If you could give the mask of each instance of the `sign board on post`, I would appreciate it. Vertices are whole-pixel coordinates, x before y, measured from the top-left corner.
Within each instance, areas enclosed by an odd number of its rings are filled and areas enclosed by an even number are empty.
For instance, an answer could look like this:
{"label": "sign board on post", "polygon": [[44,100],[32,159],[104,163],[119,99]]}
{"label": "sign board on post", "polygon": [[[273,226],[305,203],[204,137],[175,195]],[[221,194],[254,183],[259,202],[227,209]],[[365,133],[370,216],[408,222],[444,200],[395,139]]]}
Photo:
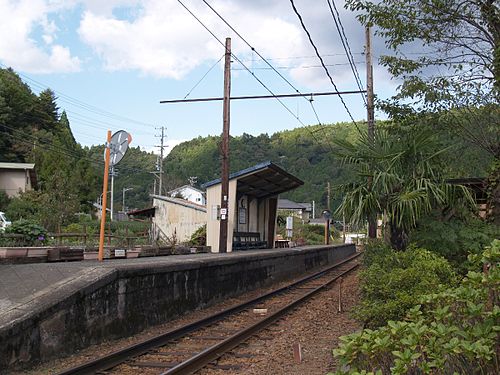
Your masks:
{"label": "sign board on post", "polygon": [[286,218],[286,222],[287,238],[290,239],[291,239],[293,234],[293,217],[289,216]]}

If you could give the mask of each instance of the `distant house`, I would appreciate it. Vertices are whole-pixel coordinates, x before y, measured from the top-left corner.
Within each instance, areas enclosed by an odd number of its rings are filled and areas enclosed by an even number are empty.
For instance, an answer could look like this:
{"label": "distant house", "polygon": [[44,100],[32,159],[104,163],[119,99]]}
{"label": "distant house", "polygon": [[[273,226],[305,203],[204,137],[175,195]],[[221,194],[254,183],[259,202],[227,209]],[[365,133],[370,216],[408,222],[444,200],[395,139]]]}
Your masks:
{"label": "distant house", "polygon": [[287,199],[278,199],[278,203],[277,210],[283,212],[291,212],[295,216],[305,221],[309,221],[310,218],[312,218],[312,203],[297,203]]}
{"label": "distant house", "polygon": [[9,197],[14,197],[23,192],[31,190],[36,187],[36,175],[34,169],[34,164],[28,163],[16,163],[0,162],[0,191],[4,191]]}
{"label": "distant house", "polygon": [[179,187],[168,192],[167,195],[171,197],[177,198],[181,198],[196,204],[204,206],[206,205],[206,198],[204,192],[190,185],[185,185],[180,187]]}

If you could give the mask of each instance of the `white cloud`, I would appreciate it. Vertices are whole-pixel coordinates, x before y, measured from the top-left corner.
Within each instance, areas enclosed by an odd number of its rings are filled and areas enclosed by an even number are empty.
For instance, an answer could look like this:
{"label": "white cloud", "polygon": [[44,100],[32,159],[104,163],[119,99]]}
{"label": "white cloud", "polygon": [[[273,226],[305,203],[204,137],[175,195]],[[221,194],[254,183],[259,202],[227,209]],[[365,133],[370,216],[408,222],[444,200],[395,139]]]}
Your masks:
{"label": "white cloud", "polygon": [[[58,9],[59,5],[41,0],[26,0],[14,2],[6,0],[0,0],[0,45],[0,59],[4,65],[11,66],[16,69],[31,73],[71,72],[80,70],[80,61],[78,57],[72,57],[68,48],[54,43],[57,31],[56,25],[48,19],[48,15]],[[42,31],[41,37],[48,47],[44,48],[38,45],[32,34],[39,26]]]}
{"label": "white cloud", "polygon": [[[147,75],[180,79],[205,61],[219,58],[223,53],[223,47],[183,8],[174,0],[152,0],[143,2],[141,10],[134,19],[120,19],[112,14],[97,14],[89,9],[83,15],[79,30],[82,40],[92,48],[102,59],[107,70],[119,70],[136,69]],[[298,28],[290,22],[272,15],[266,15],[265,10],[261,8],[247,7],[243,4],[227,1],[213,1],[214,7],[238,28],[239,33],[248,37],[248,41],[259,48],[260,53],[269,57],[289,55],[302,49],[303,41],[302,34]],[[223,41],[225,37],[234,34],[203,4],[186,2],[189,8]],[[233,51],[242,57],[251,55],[251,50],[233,35]]]}

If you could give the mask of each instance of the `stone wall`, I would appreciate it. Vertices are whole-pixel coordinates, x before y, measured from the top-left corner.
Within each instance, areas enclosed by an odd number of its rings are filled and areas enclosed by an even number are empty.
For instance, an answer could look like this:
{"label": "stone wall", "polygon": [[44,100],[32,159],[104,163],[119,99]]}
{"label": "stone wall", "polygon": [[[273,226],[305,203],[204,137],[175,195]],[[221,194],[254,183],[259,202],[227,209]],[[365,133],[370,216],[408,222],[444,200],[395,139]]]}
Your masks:
{"label": "stone wall", "polygon": [[7,314],[0,314],[0,369],[28,367],[38,362],[69,355],[79,349],[110,339],[129,336],[153,325],[167,321],[200,307],[212,305],[226,298],[296,276],[319,267],[334,263],[355,253],[354,245],[295,248],[286,251],[250,253],[236,258],[205,258],[174,265],[153,263],[128,264],[111,268],[92,268],[75,279],[55,285],[52,293],[22,306],[23,311],[11,311]]}

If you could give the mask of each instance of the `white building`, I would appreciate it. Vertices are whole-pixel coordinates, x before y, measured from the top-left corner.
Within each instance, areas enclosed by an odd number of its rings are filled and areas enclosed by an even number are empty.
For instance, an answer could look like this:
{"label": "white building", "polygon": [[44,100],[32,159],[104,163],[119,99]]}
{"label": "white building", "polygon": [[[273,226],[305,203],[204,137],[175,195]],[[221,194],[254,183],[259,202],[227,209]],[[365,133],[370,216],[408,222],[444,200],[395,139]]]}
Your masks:
{"label": "white building", "polygon": [[181,198],[194,203],[204,206],[206,205],[206,198],[204,192],[190,185],[184,185],[168,192],[167,195],[171,197],[178,198],[183,197]]}

